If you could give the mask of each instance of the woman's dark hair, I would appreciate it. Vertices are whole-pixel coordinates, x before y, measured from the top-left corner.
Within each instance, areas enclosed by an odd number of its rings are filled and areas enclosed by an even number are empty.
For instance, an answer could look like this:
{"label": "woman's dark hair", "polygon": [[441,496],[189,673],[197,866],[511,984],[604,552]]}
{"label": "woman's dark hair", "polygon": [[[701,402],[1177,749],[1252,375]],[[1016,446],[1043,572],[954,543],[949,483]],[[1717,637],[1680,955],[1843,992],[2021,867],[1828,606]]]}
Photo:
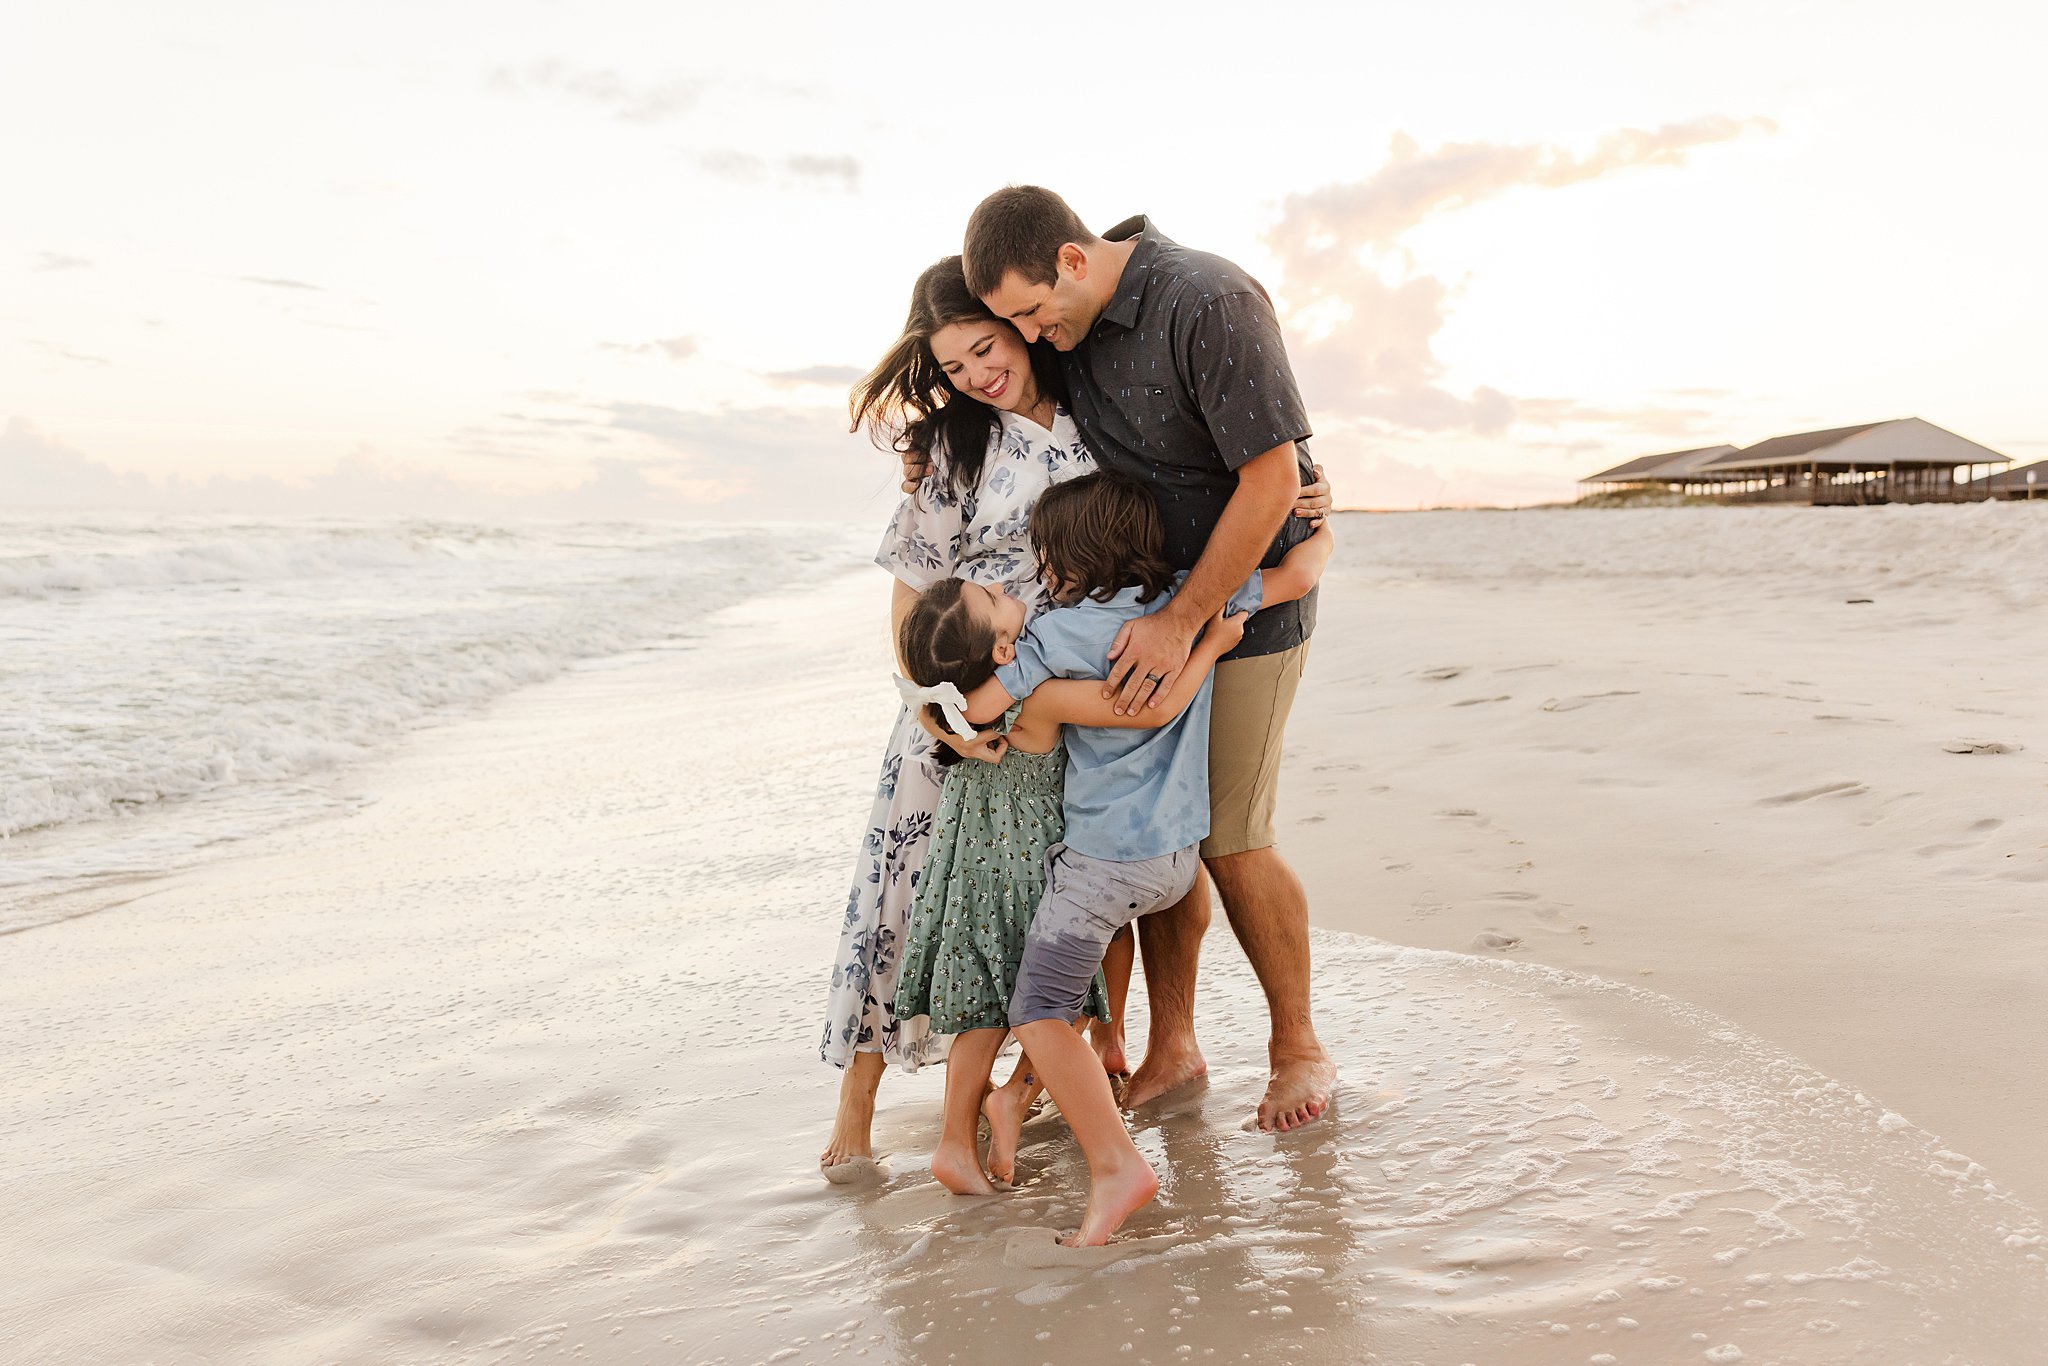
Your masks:
{"label": "woman's dark hair", "polygon": [[[965,695],[994,677],[996,633],[988,623],[976,619],[963,598],[963,580],[947,578],[938,580],[920,594],[907,613],[899,632],[898,649],[911,681],[924,688],[951,682]],[[944,767],[960,758],[946,745],[936,745],[932,756]],[[947,723],[938,705],[927,703],[927,711],[943,729]]]}
{"label": "woman's dark hair", "polygon": [[1164,555],[1164,523],[1152,494],[1138,481],[1102,469],[1046,489],[1030,510],[1029,533],[1040,578],[1048,584],[1081,589],[1082,595],[1106,602],[1124,588],[1141,587],[1138,603],[1149,603],[1171,587],[1176,572]]}
{"label": "woman's dark hair", "polygon": [[[984,320],[1003,323],[967,289],[959,256],[949,256],[925,270],[917,280],[901,336],[872,370],[852,387],[849,404],[852,431],[866,428],[875,445],[901,453],[914,450],[929,456],[956,492],[968,492],[978,484],[991,434],[998,420],[995,409],[979,400],[954,401],[963,397],[938,365],[929,345],[933,335],[953,323]],[[1064,402],[1065,392],[1055,349],[1041,341],[1026,347],[1039,393]]]}

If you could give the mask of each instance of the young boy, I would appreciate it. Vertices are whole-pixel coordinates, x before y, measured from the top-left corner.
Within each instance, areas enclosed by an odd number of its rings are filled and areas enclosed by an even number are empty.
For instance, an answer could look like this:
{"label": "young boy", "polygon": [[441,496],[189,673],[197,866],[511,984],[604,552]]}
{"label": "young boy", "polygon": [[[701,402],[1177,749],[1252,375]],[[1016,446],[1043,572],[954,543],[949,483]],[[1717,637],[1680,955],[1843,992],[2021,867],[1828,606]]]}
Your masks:
{"label": "young boy", "polygon": [[[1125,1130],[1106,1076],[1090,1046],[1070,1029],[1111,938],[1124,924],[1178,902],[1193,886],[1209,821],[1208,752],[1209,684],[1177,719],[1155,729],[1066,728],[1065,840],[1048,851],[1046,889],[1030,926],[1008,1020],[1084,1150],[1092,1184],[1083,1219],[1069,1246],[1101,1245],[1157,1192],[1158,1179]],[[1106,679],[1109,651],[1124,623],[1165,607],[1180,579],[1162,557],[1164,533],[1156,503],[1142,484],[1099,471],[1048,490],[1032,509],[1031,538],[1044,579],[1064,606],[1041,615],[1015,643],[1015,656],[969,697],[968,720],[983,725],[1051,678]],[[1241,613],[1300,597],[1313,587],[1329,557],[1332,539],[1327,529],[1292,551],[1278,568],[1254,574],[1225,611]],[[1212,628],[1242,634],[1246,615],[1237,615]]]}

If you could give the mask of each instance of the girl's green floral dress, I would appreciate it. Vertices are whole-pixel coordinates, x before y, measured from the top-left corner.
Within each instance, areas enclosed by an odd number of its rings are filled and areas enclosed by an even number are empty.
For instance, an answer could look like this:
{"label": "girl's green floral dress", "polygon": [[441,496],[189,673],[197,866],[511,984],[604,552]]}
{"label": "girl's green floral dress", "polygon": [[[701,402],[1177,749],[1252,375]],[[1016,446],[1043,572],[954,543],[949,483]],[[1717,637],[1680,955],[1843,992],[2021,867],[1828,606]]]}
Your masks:
{"label": "girl's green floral dress", "polygon": [[[1009,1003],[1030,922],[1044,891],[1046,851],[1063,837],[1064,744],[1041,756],[1011,748],[997,765],[967,759],[948,768],[935,814],[932,839],[910,913],[895,1002],[897,1019],[929,1014],[932,1033],[950,1035],[982,1028],[1007,1028]],[[1083,1012],[1105,1020],[1109,1014],[1104,979],[1098,970]],[[1005,713],[1000,726],[1006,734],[1021,709],[1021,703]]]}

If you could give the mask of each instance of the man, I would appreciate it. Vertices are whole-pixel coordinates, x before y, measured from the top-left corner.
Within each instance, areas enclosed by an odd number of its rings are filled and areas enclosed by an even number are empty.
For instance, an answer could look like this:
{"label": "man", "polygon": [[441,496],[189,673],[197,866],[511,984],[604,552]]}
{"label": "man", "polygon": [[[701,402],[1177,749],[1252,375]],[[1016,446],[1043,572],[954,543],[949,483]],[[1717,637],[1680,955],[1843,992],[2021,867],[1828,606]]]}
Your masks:
{"label": "man", "polygon": [[[1180,247],[1140,215],[1096,237],[1056,193],[1029,186],[1003,189],[985,199],[969,220],[963,254],[968,287],[1031,342],[1043,337],[1060,351],[1075,421],[1101,464],[1147,483],[1165,516],[1168,559],[1190,574],[1169,608],[1131,621],[1115,641],[1106,692],[1125,714],[1163,698],[1184,666],[1197,633],[1255,568],[1272,566],[1311,529],[1288,514],[1300,488],[1316,480],[1304,444],[1310,432],[1270,300],[1250,275],[1223,258]],[[1271,1077],[1257,1114],[1261,1129],[1286,1131],[1317,1119],[1328,1106],[1336,1070],[1311,1025],[1307,897],[1275,845],[1273,822],[1282,738],[1316,616],[1315,594],[1254,615],[1239,646],[1216,667],[1211,720],[1211,824],[1201,857],[1268,999]],[[1151,918],[1141,939],[1153,1020],[1147,1055],[1125,1091],[1126,1105],[1137,1106],[1207,1073],[1192,1027],[1199,943],[1209,923],[1208,890],[1200,880],[1184,900]]]}

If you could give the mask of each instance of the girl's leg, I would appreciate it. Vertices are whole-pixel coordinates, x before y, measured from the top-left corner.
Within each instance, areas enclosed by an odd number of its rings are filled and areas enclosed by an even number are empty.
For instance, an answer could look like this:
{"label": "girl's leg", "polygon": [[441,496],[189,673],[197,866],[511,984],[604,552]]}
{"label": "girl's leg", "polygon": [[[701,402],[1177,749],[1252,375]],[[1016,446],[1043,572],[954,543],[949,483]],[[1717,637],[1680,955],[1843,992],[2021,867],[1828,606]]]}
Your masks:
{"label": "girl's leg", "polygon": [[1135,939],[1132,928],[1127,925],[1117,931],[1106,952],[1103,965],[1111,1014],[1110,1020],[1094,1022],[1090,1027],[1094,1047],[1107,1075],[1124,1078],[1130,1071],[1126,1054],[1125,1021],[1129,986],[1135,953]]}
{"label": "girl's leg", "polygon": [[955,1037],[949,1053],[945,1083],[942,1137],[930,1163],[934,1177],[953,1194],[994,1195],[980,1162],[978,1137],[981,1110],[995,1058],[1007,1031],[999,1028],[973,1030]]}
{"label": "girl's leg", "polygon": [[835,1121],[827,1146],[820,1154],[820,1168],[829,1169],[852,1159],[873,1157],[871,1131],[876,1095],[885,1067],[885,1059],[882,1052],[857,1052],[852,1062],[843,1072]]}

